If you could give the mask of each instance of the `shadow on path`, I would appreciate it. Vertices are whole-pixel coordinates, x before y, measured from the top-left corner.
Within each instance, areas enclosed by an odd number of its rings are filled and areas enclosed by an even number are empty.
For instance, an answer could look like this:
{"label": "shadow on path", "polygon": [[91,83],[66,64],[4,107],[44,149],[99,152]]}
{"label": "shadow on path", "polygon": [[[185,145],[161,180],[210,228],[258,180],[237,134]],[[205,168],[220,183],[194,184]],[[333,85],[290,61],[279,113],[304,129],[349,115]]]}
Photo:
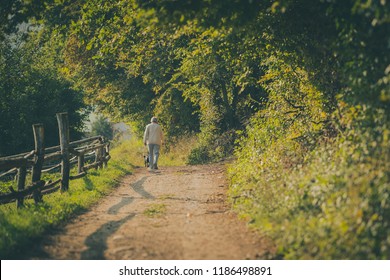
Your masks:
{"label": "shadow on path", "polygon": [[[89,247],[81,253],[81,259],[88,260],[101,260],[105,259],[104,253],[107,248],[107,242],[108,238],[114,234],[120,227],[122,225],[132,219],[135,215],[135,213],[132,213],[117,221],[110,221],[104,224],[98,229],[93,233],[87,237],[84,243]],[[145,190],[143,185],[148,177],[146,176],[136,182],[130,185],[132,189],[143,197],[149,199],[154,199],[155,197],[151,194],[146,191]],[[118,213],[120,209],[134,201],[134,197],[122,197],[121,201],[115,205],[109,208],[107,214],[114,215]]]}
{"label": "shadow on path", "polygon": [[119,210],[123,207],[130,204],[134,201],[134,198],[132,197],[122,197],[121,201],[117,204],[109,208],[107,213],[111,215],[113,215],[118,214]]}
{"label": "shadow on path", "polygon": [[142,196],[143,197],[149,199],[155,199],[155,197],[146,191],[144,189],[143,185],[148,177],[149,176],[145,176],[139,180],[131,185],[131,186],[134,190],[136,192]]}
{"label": "shadow on path", "polygon": [[133,218],[136,215],[133,213],[117,221],[110,221],[104,224],[98,229],[94,233],[87,237],[84,243],[89,247],[81,253],[81,259],[86,260],[101,260],[105,259],[104,252],[107,248],[107,242],[108,238],[116,232],[120,227],[122,225]]}

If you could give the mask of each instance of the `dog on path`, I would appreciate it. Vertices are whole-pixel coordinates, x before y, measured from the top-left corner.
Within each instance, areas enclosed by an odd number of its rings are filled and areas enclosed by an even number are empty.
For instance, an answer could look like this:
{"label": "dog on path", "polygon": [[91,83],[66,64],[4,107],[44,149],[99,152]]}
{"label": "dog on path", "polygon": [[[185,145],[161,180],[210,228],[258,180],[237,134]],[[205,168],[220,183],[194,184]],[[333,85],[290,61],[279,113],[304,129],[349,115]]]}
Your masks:
{"label": "dog on path", "polygon": [[149,167],[149,154],[145,155],[144,156],[144,163],[145,167]]}

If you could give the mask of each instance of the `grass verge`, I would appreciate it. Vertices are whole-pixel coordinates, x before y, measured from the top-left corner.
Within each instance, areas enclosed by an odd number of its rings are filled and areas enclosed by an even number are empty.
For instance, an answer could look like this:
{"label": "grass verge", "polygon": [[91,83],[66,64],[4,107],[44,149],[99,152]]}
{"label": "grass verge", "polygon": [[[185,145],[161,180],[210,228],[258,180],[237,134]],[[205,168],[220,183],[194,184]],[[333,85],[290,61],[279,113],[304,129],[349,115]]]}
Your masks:
{"label": "grass verge", "polygon": [[111,192],[113,188],[118,185],[120,178],[132,172],[135,165],[142,165],[142,157],[139,155],[142,150],[142,146],[140,142],[136,140],[131,140],[121,144],[111,151],[112,158],[109,162],[107,168],[100,170],[92,170],[84,177],[70,182],[69,192],[64,193],[58,192],[44,196],[43,202],[35,205],[32,200],[26,200],[24,209],[17,209],[14,203],[0,206],[0,258],[3,259],[23,258],[23,252],[47,231],[60,225],[74,216],[87,210],[101,198]]}

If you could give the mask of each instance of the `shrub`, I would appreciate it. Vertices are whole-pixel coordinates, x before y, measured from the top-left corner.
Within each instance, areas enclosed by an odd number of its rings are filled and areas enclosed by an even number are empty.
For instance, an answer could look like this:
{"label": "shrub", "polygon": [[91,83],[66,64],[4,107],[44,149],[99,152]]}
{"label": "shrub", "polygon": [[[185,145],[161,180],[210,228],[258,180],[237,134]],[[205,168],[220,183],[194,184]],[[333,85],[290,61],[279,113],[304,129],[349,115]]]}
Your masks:
{"label": "shrub", "polygon": [[[236,151],[237,162],[229,168],[230,185],[229,197],[236,210],[242,215],[250,219],[252,225],[270,235],[274,240],[278,248],[278,255],[288,259],[390,259],[390,222],[389,145],[389,131],[385,109],[374,109],[362,106],[357,108],[345,106],[338,124],[345,128],[336,138],[318,137],[316,147],[304,150],[298,142],[288,136],[291,131],[275,130],[275,119],[253,120],[247,131],[247,136],[239,141],[239,146]],[[273,137],[266,133],[273,130]]]}
{"label": "shrub", "polygon": [[187,164],[194,165],[199,164],[203,164],[209,162],[211,159],[208,148],[205,146],[200,146],[191,150],[187,160]]}

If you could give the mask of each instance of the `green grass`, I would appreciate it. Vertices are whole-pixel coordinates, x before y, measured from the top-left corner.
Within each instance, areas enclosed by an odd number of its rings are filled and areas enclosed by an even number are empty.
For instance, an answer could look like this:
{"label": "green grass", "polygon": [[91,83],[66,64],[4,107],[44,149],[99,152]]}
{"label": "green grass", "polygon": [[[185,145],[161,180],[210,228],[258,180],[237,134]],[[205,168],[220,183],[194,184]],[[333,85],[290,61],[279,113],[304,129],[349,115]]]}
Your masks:
{"label": "green grass", "polygon": [[186,165],[190,154],[192,149],[195,147],[198,140],[196,136],[187,136],[180,139],[176,139],[175,144],[170,145],[168,149],[164,144],[160,152],[159,166],[179,166]]}
{"label": "green grass", "polygon": [[149,207],[143,212],[146,216],[151,218],[160,217],[166,213],[166,205],[161,203],[157,204],[153,204],[149,205]]}
{"label": "green grass", "polygon": [[43,202],[35,205],[33,200],[26,200],[24,209],[16,209],[15,203],[8,204],[0,206],[0,255],[1,259],[23,258],[23,253],[30,245],[47,231],[60,225],[65,222],[70,218],[87,210],[104,196],[109,194],[118,184],[120,178],[132,172],[135,165],[141,165],[142,159],[138,159],[138,155],[141,148],[139,141],[133,140],[121,144],[110,152],[112,157],[108,164],[107,168],[99,170],[90,170],[87,176],[70,182],[69,191],[64,193],[58,192],[44,196]]}

